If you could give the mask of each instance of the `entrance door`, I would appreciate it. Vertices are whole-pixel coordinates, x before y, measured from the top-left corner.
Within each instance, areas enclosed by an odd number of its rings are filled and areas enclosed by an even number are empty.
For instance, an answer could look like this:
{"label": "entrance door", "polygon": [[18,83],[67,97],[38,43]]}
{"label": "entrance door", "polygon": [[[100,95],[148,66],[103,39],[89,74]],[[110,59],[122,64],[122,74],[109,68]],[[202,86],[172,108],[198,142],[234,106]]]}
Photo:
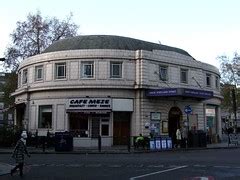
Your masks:
{"label": "entrance door", "polygon": [[128,137],[130,136],[130,113],[126,112],[114,112],[113,117],[113,145],[127,145],[128,141]]}
{"label": "entrance door", "polygon": [[181,128],[180,125],[181,123],[180,122],[182,119],[182,114],[181,110],[177,107],[172,107],[169,112],[168,119],[168,128],[169,136],[172,138],[174,145],[176,141],[176,132],[177,128]]}

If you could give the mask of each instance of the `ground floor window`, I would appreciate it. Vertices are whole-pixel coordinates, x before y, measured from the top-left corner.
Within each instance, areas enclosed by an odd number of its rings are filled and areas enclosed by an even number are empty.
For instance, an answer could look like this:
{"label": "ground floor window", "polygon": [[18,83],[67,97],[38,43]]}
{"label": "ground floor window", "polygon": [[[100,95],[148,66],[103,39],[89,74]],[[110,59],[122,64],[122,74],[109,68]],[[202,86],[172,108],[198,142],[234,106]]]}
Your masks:
{"label": "ground floor window", "polygon": [[100,134],[100,136],[109,136],[110,128],[109,121],[110,123],[110,114],[103,114],[105,115],[97,114],[92,114],[74,113],[70,113],[70,131],[72,131],[75,137],[85,137],[98,138]]}
{"label": "ground floor window", "polygon": [[79,137],[88,137],[89,132],[88,131],[89,128],[88,117],[86,114],[74,113],[70,113],[70,129],[74,134],[74,136]]}
{"label": "ground floor window", "polygon": [[41,128],[52,128],[52,105],[42,105],[44,106],[39,106],[39,116],[38,127]]}

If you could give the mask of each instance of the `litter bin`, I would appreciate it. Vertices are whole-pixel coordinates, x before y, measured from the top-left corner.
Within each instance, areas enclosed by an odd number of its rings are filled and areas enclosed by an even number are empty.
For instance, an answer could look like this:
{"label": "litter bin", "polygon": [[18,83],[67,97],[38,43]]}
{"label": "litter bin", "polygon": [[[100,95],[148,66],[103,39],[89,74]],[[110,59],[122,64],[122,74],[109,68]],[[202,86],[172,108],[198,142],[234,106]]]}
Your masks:
{"label": "litter bin", "polygon": [[188,136],[188,147],[199,147],[199,140],[197,131],[189,131]]}
{"label": "litter bin", "polygon": [[73,136],[68,132],[56,132],[55,135],[55,151],[72,151],[73,149]]}
{"label": "litter bin", "polygon": [[199,143],[199,147],[207,147],[207,137],[205,132],[201,130],[198,131]]}
{"label": "litter bin", "polygon": [[188,147],[206,147],[207,142],[206,133],[204,131],[200,130],[196,131],[190,131],[188,135]]}

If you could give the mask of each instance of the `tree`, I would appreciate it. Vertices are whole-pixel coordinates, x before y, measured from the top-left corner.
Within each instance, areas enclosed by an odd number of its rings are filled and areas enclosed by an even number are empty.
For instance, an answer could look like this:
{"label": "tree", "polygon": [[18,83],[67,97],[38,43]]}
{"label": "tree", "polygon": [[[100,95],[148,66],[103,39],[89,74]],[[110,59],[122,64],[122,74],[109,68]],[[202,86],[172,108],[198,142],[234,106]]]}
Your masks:
{"label": "tree", "polygon": [[60,20],[55,17],[51,18],[45,17],[47,18],[42,18],[40,11],[38,11],[34,14],[30,13],[27,17],[27,20],[22,22],[18,21],[16,28],[11,35],[12,41],[11,45],[7,49],[5,55],[6,59],[5,63],[5,67],[10,69],[14,71],[18,68],[19,63],[26,58],[35,55],[39,54],[46,48],[55,41],[65,38],[70,37],[76,36],[79,26],[72,22],[72,13],[64,20]]}
{"label": "tree", "polygon": [[222,105],[223,109],[227,110],[229,114],[234,114],[235,128],[236,130],[237,126],[237,114],[238,108],[240,104],[240,91],[237,85],[239,84],[238,81],[240,74],[240,57],[236,51],[233,58],[232,59],[226,56],[219,56],[218,59],[220,62],[220,66],[221,80],[223,84],[221,87],[221,93],[224,99],[223,98]]}
{"label": "tree", "polygon": [[236,87],[238,78],[240,75],[240,57],[236,51],[233,58],[229,58],[229,57],[222,55],[224,56],[219,56],[218,59],[220,63],[220,66],[221,80],[223,84],[228,84],[235,85]]}

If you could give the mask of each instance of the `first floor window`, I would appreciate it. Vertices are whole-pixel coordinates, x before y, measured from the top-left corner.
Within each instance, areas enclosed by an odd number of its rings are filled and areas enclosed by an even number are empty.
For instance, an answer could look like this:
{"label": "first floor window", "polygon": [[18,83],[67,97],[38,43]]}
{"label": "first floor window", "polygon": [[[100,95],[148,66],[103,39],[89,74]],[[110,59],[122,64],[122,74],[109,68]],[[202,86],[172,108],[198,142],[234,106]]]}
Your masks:
{"label": "first floor window", "polygon": [[21,78],[21,71],[19,71],[18,76],[18,87],[22,86],[21,85],[21,81],[22,83]]}
{"label": "first floor window", "polygon": [[94,62],[82,62],[82,77],[85,78],[93,78],[94,76]]}
{"label": "first floor window", "polygon": [[23,76],[22,83],[25,84],[27,83],[27,69],[26,69],[24,70],[23,71]]}
{"label": "first floor window", "polygon": [[122,78],[122,63],[120,62],[111,62],[110,65],[110,70],[111,72],[110,77],[113,78]]}
{"label": "first floor window", "polygon": [[36,66],[35,69],[35,81],[38,81],[43,80],[43,66],[42,65],[40,66]]}
{"label": "first floor window", "polygon": [[55,66],[55,78],[58,79],[62,79],[66,78],[66,63],[57,63]]}
{"label": "first floor window", "polygon": [[215,86],[217,90],[219,87],[219,77],[217,75],[215,78]]}
{"label": "first floor window", "polygon": [[206,83],[207,87],[211,87],[211,74],[206,74]]}
{"label": "first floor window", "polygon": [[180,79],[181,83],[188,83],[188,70],[186,69],[181,69],[180,72]]}
{"label": "first floor window", "polygon": [[160,80],[165,81],[167,81],[168,73],[167,67],[165,66],[159,66],[159,76]]}
{"label": "first floor window", "polygon": [[41,128],[52,128],[52,105],[42,105],[44,106],[39,106],[39,116],[38,127]]}

